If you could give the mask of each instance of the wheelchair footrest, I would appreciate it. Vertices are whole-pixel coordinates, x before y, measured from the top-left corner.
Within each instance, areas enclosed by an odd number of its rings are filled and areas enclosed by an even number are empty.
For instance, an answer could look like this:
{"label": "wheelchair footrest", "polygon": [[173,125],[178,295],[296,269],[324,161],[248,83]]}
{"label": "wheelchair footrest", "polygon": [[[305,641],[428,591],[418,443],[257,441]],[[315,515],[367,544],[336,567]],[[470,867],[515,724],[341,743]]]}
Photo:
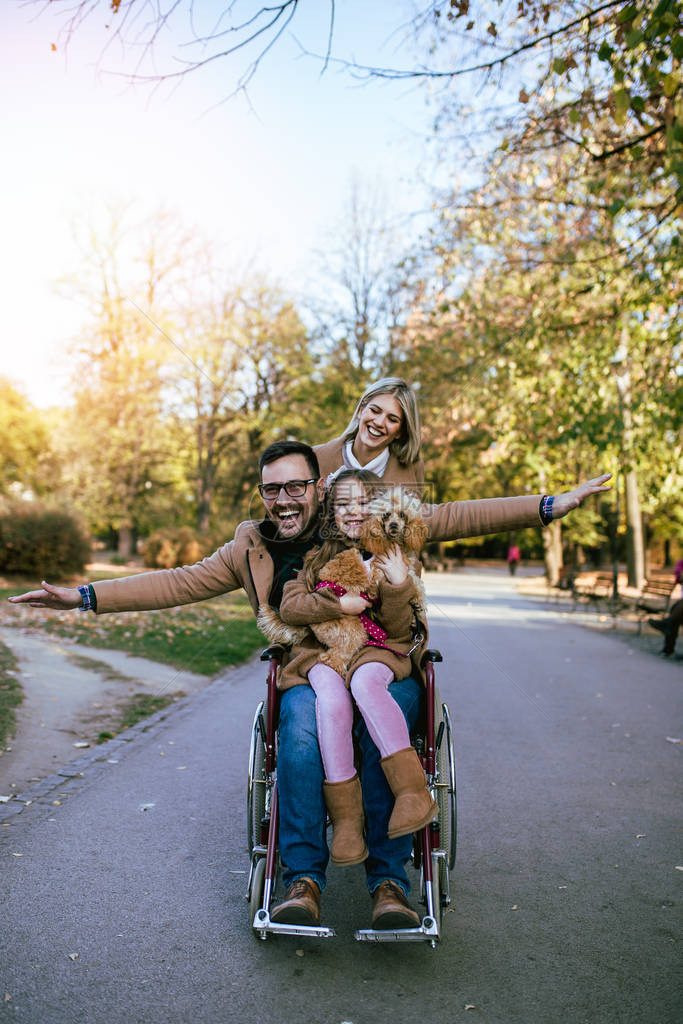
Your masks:
{"label": "wheelchair footrest", "polygon": [[276,934],[309,937],[326,938],[335,936],[335,930],[324,926],[316,926],[300,925],[272,922],[268,911],[261,909],[256,912],[252,927],[264,940],[268,934]]}
{"label": "wheelchair footrest", "polygon": [[355,937],[357,941],[378,942],[391,942],[428,941],[434,944],[439,938],[439,931],[436,921],[430,917],[424,917],[421,927],[409,929],[390,929],[382,930],[364,929],[355,931]]}

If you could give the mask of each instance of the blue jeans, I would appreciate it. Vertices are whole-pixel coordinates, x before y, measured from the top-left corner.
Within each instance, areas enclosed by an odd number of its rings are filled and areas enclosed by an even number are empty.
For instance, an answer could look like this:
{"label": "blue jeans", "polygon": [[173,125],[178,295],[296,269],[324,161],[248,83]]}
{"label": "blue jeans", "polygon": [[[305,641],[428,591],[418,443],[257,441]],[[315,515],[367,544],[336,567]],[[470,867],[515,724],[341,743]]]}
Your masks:
{"label": "blue jeans", "polygon": [[[326,811],[323,795],[324,775],[317,738],[314,691],[307,685],[297,685],[281,694],[279,723],[278,784],[280,815],[279,844],[283,870],[283,883],[286,889],[298,878],[305,876],[313,879],[323,891],[326,883],[325,873],[329,856],[326,838]],[[361,719],[354,729],[362,756],[361,778],[367,822],[369,856],[365,863],[368,888],[371,894],[384,879],[391,879],[401,886],[407,895],[410,888],[404,866],[411,855],[412,839],[410,835],[391,840],[387,835],[387,827],[394,800],[380,764],[380,755]],[[402,709],[410,731],[415,728],[422,696],[422,687],[415,679],[410,677],[390,683],[389,691]]]}

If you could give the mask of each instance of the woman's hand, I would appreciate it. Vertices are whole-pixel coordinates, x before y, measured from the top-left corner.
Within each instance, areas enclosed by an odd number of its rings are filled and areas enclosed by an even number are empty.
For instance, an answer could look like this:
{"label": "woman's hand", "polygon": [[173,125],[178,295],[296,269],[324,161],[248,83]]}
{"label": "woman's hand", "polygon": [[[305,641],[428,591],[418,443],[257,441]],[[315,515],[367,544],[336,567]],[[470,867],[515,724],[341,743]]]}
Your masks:
{"label": "woman's hand", "polygon": [[405,582],[410,567],[398,545],[393,545],[384,555],[376,556],[376,561],[388,582],[394,585],[399,585]]}
{"label": "woman's hand", "polygon": [[342,611],[348,615],[361,615],[366,609],[370,607],[370,602],[359,595],[347,593],[339,597],[339,603]]}
{"label": "woman's hand", "polygon": [[26,603],[31,607],[64,610],[74,609],[80,607],[82,603],[82,596],[77,588],[72,588],[53,586],[44,581],[41,585],[42,589],[29,592],[8,598],[9,602],[17,604]]}
{"label": "woman's hand", "polygon": [[611,486],[603,486],[610,479],[612,474],[607,473],[580,484],[571,491],[563,493],[554,497],[552,512],[553,519],[563,518],[569,512],[578,507],[585,498],[593,494],[609,491]]}

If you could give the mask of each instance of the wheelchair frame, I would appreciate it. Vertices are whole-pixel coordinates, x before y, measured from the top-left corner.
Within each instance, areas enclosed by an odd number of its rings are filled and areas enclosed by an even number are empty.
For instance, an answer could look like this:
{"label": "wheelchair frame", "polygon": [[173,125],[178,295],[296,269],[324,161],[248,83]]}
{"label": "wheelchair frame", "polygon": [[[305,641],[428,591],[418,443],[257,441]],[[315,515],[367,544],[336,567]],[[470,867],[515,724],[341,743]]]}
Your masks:
{"label": "wheelchair frame", "polygon": [[[427,650],[421,660],[425,673],[425,704],[424,727],[414,742],[426,775],[429,788],[439,807],[439,817],[413,835],[413,865],[420,873],[420,899],[426,910],[420,926],[415,928],[386,930],[363,929],[355,931],[355,939],[368,942],[428,941],[434,949],[441,936],[443,908],[450,904],[450,875],[455,863],[457,835],[457,804],[451,721],[448,706],[440,701],[435,683],[435,664],[443,660],[439,651]],[[250,748],[247,794],[247,825],[250,868],[246,898],[250,906],[250,921],[255,934],[264,941],[270,934],[278,934],[327,938],[335,935],[334,930],[323,925],[315,926],[280,924],[271,920],[270,911],[279,871],[278,836],[279,819],[277,777],[277,730],[278,706],[277,673],[285,649],[277,645],[264,650],[260,659],[268,663],[266,699],[259,702],[253,720]]]}

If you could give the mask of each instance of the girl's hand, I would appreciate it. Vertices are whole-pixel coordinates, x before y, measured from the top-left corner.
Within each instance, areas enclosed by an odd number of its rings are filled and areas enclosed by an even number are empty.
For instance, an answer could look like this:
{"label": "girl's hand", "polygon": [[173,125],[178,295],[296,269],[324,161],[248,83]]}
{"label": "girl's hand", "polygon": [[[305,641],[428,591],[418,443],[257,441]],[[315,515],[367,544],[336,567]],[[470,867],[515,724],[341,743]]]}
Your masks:
{"label": "girl's hand", "polygon": [[31,607],[65,610],[74,609],[80,607],[82,603],[82,596],[77,588],[71,588],[54,586],[42,581],[42,589],[7,598],[10,603],[26,603]]}
{"label": "girl's hand", "polygon": [[410,567],[398,545],[394,545],[388,552],[381,556],[377,556],[376,559],[378,565],[384,574],[388,582],[394,585],[399,585],[405,582]]}
{"label": "girl's hand", "polygon": [[359,595],[347,594],[342,595],[339,599],[340,606],[345,615],[361,615],[366,609],[370,607],[370,603],[364,598]]}

